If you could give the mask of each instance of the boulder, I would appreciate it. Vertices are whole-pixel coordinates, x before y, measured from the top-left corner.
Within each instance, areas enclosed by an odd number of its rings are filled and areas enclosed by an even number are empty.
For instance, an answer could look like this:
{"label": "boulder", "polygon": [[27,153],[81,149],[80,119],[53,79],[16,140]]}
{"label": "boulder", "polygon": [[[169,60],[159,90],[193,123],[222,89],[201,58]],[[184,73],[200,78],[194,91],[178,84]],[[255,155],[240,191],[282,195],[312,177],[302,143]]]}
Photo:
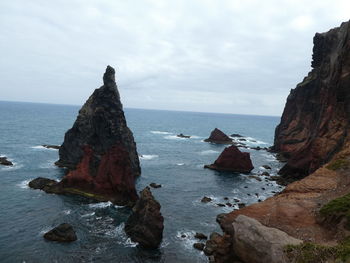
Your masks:
{"label": "boulder", "polygon": [[241,152],[236,146],[232,145],[232,146],[225,148],[224,150],[213,164],[209,165],[205,165],[204,167],[207,168],[220,171],[226,171],[242,173],[250,173],[253,168],[252,162],[250,158],[250,153],[246,152]]}
{"label": "boulder", "polygon": [[6,157],[0,157],[0,165],[11,166],[14,164],[10,161],[6,159],[8,158]]}
{"label": "boulder", "polygon": [[128,205],[132,206],[138,198],[135,186],[135,178],[140,175],[140,169],[139,160],[133,135],[127,125],[115,79],[115,71],[112,67],[108,66],[103,77],[104,85],[96,89],[80,110],[77,118],[72,128],[67,131],[63,143],[59,150],[59,159],[55,164],[61,167],[65,167],[69,169],[68,173],[59,184],[52,188],[47,190],[53,193],[64,194],[68,193],[81,195],[101,201],[109,200],[118,205]]}
{"label": "boulder", "polygon": [[212,198],[204,196],[201,200],[201,202],[206,203],[207,203],[212,201]]}
{"label": "boulder", "polygon": [[245,262],[254,263],[281,263],[288,262],[284,252],[284,247],[287,245],[297,245],[303,242],[302,241],[290,236],[286,233],[278,229],[264,226],[258,221],[252,218],[240,214],[233,222],[234,235],[233,240],[233,247],[235,254]]}
{"label": "boulder", "polygon": [[208,142],[219,144],[232,144],[233,142],[233,140],[220,130],[216,128],[211,132],[211,133],[209,137],[203,141]]}
{"label": "boulder", "polygon": [[75,232],[73,228],[70,224],[64,223],[61,224],[48,232],[44,234],[44,238],[51,241],[66,242],[71,242],[77,240],[77,237]]}
{"label": "boulder", "polygon": [[198,239],[207,239],[207,236],[206,235],[202,233],[196,232],[194,237]]}
{"label": "boulder", "polygon": [[136,203],[132,210],[132,214],[130,215],[125,225],[125,230],[126,234],[130,237],[133,242],[138,242],[141,247],[149,249],[154,249],[158,248],[162,240],[164,225],[163,223],[164,219],[160,211],[161,207],[159,203],[155,200],[148,186],[140,194],[140,199]]}
{"label": "boulder", "polygon": [[199,243],[195,243],[194,242],[193,247],[198,250],[203,251],[203,250],[205,246],[205,244],[203,243],[197,242]]}

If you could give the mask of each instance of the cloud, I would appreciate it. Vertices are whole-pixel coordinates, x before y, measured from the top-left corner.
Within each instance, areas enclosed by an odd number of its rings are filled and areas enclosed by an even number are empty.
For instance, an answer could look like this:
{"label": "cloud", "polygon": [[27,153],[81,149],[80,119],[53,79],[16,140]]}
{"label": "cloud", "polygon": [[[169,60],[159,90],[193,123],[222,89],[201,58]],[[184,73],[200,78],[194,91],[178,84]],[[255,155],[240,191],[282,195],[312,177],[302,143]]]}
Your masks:
{"label": "cloud", "polygon": [[0,2],[0,77],[2,82],[0,88],[1,100],[14,100],[72,104],[82,104],[95,88],[101,85],[103,71],[108,64],[116,67],[118,84],[122,96],[123,104],[127,107],[206,111],[254,114],[280,115],[289,91],[306,75],[310,68],[313,35],[339,25],[348,16],[349,4],[343,0],[308,2],[297,0],[271,0],[262,2],[257,0],[224,0],[162,1],[152,0],[136,1],[88,0],[32,1],[6,0]]}

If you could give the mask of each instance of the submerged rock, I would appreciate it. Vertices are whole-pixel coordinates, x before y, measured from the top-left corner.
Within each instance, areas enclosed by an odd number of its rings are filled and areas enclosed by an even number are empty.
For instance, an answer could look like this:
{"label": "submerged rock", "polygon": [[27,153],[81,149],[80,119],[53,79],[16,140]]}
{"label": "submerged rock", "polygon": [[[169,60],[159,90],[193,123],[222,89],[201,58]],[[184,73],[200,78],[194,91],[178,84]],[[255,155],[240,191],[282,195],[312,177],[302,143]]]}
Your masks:
{"label": "submerged rock", "polygon": [[55,149],[59,150],[61,146],[57,145],[47,145],[46,144],[42,145],[42,146],[49,149]]}
{"label": "submerged rock", "polygon": [[158,248],[162,240],[164,225],[164,219],[160,211],[161,207],[159,203],[155,200],[148,186],[140,194],[140,199],[136,203],[136,204],[133,208],[132,214],[129,217],[125,225],[125,230],[126,234],[130,237],[133,242],[138,242],[141,247],[150,249],[154,249]]}
{"label": "submerged rock", "polygon": [[10,161],[6,159],[8,158],[6,157],[0,157],[0,165],[11,166],[14,164]]}
{"label": "submerged rock", "polygon": [[66,242],[71,242],[77,240],[77,237],[75,232],[73,228],[70,224],[64,223],[61,224],[48,232],[44,234],[44,238],[51,241]]}
{"label": "submerged rock", "polygon": [[207,239],[207,236],[206,235],[202,233],[196,232],[194,237],[198,239]]}
{"label": "submerged rock", "polygon": [[297,245],[303,242],[301,240],[291,237],[286,233],[278,229],[264,226],[258,221],[252,218],[240,214],[233,222],[234,236],[232,241],[235,254],[245,262],[254,263],[280,263],[289,262],[284,254],[284,249],[286,245]]}
{"label": "submerged rock", "polygon": [[160,184],[152,183],[150,183],[150,187],[155,188],[159,188],[162,186]]}
{"label": "submerged rock", "polygon": [[325,33],[316,33],[313,40],[314,45],[313,50],[312,70],[296,88],[291,90],[286,103],[280,124],[276,127],[274,145],[271,150],[282,154],[280,155],[288,159],[287,164],[278,172],[282,175],[291,179],[291,181],[300,179],[313,172],[334,156],[341,149],[349,137],[350,106],[350,45],[348,44],[350,40],[350,22],[345,22],[339,27],[332,29]]}
{"label": "submerged rock", "polygon": [[212,201],[212,198],[204,196],[201,200],[201,202],[206,203],[207,203]]}
{"label": "submerged rock", "polygon": [[189,138],[192,136],[181,134],[183,133],[181,133],[177,135],[177,137],[184,138]]}
{"label": "submerged rock", "polygon": [[236,146],[232,145],[232,146],[225,148],[218,158],[213,164],[209,165],[205,165],[204,167],[207,168],[220,171],[226,171],[244,173],[250,173],[252,169],[253,171],[253,166],[250,158],[250,154],[247,152],[241,152]]}
{"label": "submerged rock", "polygon": [[104,85],[98,89],[96,89],[80,110],[77,118],[72,128],[66,132],[64,141],[59,150],[59,160],[55,163],[59,166],[66,167],[70,170],[60,183],[59,183],[45,190],[48,192],[60,194],[76,194],[102,201],[109,200],[119,205],[131,205],[138,199],[135,187],[135,177],[140,176],[140,169],[139,160],[132,132],[127,126],[119,94],[115,80],[115,71],[112,67],[108,66],[103,77]]}
{"label": "submerged rock", "polygon": [[235,133],[230,135],[232,137],[236,137],[240,138],[241,137],[245,137],[239,134]]}
{"label": "submerged rock", "polygon": [[209,138],[208,138],[203,141],[208,142],[220,144],[232,144],[233,142],[234,141],[230,138],[224,133],[220,130],[216,128],[211,132],[211,133]]}

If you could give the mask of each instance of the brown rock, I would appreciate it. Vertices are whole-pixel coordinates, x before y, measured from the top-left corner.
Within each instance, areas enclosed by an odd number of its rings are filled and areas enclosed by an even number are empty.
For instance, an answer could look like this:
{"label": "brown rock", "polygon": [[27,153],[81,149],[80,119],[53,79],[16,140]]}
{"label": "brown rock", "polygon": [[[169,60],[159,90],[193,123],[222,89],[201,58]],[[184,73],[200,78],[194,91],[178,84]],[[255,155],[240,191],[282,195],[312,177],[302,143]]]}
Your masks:
{"label": "brown rock", "polygon": [[207,239],[207,236],[205,234],[201,233],[199,233],[197,232],[194,237],[198,239]]}
{"label": "brown rock", "polygon": [[211,133],[209,138],[208,138],[203,141],[208,142],[220,144],[232,144],[233,142],[233,140],[220,130],[216,128],[211,132]]}
{"label": "brown rock", "polygon": [[160,212],[161,205],[155,200],[148,186],[140,193],[140,199],[136,203],[136,204],[133,208],[132,214],[129,217],[125,225],[125,231],[128,236],[130,236],[131,240],[138,243],[142,247],[150,249],[154,249],[158,248],[162,240],[164,225],[164,219]]}
{"label": "brown rock", "polygon": [[279,172],[280,174],[291,179],[290,181],[300,179],[313,172],[323,164],[331,159],[343,146],[349,133],[350,107],[347,107],[350,103],[350,64],[350,22],[341,23],[341,26],[330,30],[323,34],[316,33],[313,40],[314,43],[313,52],[312,70],[296,88],[291,90],[287,100],[280,124],[276,127],[274,145],[272,150],[278,152],[289,159],[287,163]]}
{"label": "brown rock", "polygon": [[204,196],[201,200],[201,202],[206,203],[207,203],[212,201],[212,198]]}
{"label": "brown rock", "polygon": [[227,171],[243,173],[248,173],[254,168],[251,161],[250,156],[250,154],[246,152],[241,152],[236,146],[232,145],[232,146],[225,148],[218,158],[213,164],[209,165],[205,165],[204,167],[207,168],[220,171]]}
{"label": "brown rock", "polygon": [[194,242],[193,247],[198,250],[203,251],[203,250],[205,246],[205,244],[203,243],[195,243]]}
{"label": "brown rock", "polygon": [[159,188],[162,186],[160,184],[152,183],[150,183],[150,186],[153,188]]}

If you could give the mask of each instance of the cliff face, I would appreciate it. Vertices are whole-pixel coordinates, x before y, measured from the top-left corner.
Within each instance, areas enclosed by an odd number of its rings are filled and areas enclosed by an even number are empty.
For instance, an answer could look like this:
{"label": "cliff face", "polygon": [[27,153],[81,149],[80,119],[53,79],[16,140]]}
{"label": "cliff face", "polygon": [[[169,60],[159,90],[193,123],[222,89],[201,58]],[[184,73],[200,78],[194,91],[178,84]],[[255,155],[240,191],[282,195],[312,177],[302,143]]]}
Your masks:
{"label": "cliff face", "polygon": [[280,171],[280,174],[293,180],[302,178],[313,172],[323,164],[331,159],[333,155],[341,149],[348,134],[350,115],[350,22],[345,22],[339,27],[322,34],[317,33],[314,38],[312,70],[296,88],[291,91],[287,99],[286,105],[280,123],[276,129],[273,150],[282,154],[289,159],[287,163]]}
{"label": "cliff face", "polygon": [[70,170],[61,182],[47,190],[50,192],[61,193],[70,193],[81,194],[87,196],[93,195],[100,200],[110,200],[118,204],[124,205],[137,200],[137,194],[135,188],[135,177],[140,176],[140,168],[138,156],[132,132],[127,126],[121,102],[115,81],[115,72],[113,68],[108,66],[103,77],[104,85],[98,89],[97,88],[80,110],[77,118],[73,126],[65,135],[64,141],[59,151],[59,160],[55,163],[59,166],[66,167]]}

